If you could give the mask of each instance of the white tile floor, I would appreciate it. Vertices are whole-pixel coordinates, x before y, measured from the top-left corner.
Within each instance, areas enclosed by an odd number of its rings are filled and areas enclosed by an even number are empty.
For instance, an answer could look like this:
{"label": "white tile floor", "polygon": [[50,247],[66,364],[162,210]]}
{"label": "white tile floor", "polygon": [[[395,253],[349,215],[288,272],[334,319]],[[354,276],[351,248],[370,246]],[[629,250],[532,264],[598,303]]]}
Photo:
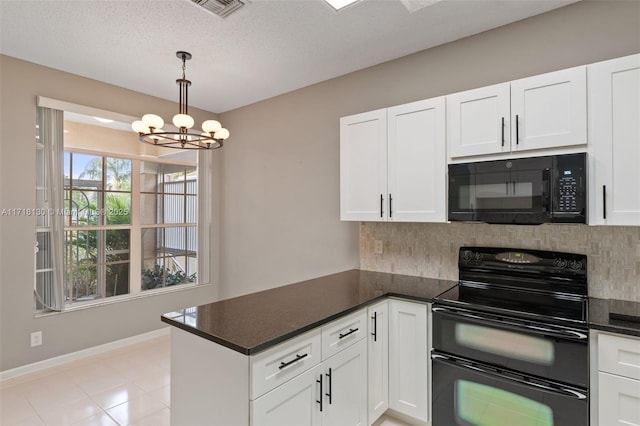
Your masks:
{"label": "white tile floor", "polygon": [[0,426],[78,425],[143,425],[156,426],[169,425],[170,401],[170,336],[162,337],[56,367],[26,376],[3,381],[0,390]]}
{"label": "white tile floor", "polygon": [[[169,335],[151,340],[14,379],[0,382],[0,426],[64,426],[68,425],[105,426],[130,425],[161,426],[170,424],[170,340]],[[390,417],[384,416],[376,422],[376,426],[406,426],[407,424]]]}

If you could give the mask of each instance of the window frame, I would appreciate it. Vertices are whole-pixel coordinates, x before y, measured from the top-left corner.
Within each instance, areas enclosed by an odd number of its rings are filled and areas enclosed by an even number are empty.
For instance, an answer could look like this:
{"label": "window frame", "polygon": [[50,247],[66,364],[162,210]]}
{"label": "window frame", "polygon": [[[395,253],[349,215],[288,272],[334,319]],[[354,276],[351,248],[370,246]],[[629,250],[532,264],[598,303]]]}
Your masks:
{"label": "window frame", "polygon": [[[87,230],[104,229],[130,229],[129,256],[130,272],[129,293],[79,302],[64,301],[60,311],[53,311],[49,309],[38,309],[34,299],[34,311],[36,315],[45,315],[55,312],[70,311],[126,301],[178,291],[184,291],[205,285],[211,285],[209,256],[212,250],[209,236],[212,220],[212,206],[210,201],[212,172],[211,168],[212,160],[211,155],[202,155],[201,151],[196,151],[197,183],[197,219],[195,224],[197,235],[197,279],[195,283],[186,283],[178,285],[146,290],[141,290],[142,255],[141,232],[145,226],[140,219],[140,165],[146,161],[193,166],[193,162],[168,157],[180,157],[178,150],[175,155],[161,155],[157,156],[124,154],[106,149],[97,150],[86,148],[64,148],[64,152],[70,152],[126,159],[131,160],[131,223],[127,225],[103,225],[82,227]],[[42,107],[91,116],[96,116],[120,122],[129,123],[136,121],[136,117],[44,97],[37,96],[37,107]],[[45,232],[44,228],[34,223],[34,237],[39,232]],[[34,286],[37,272],[37,264],[34,264]],[[65,269],[67,265],[63,261],[61,265],[53,265]],[[63,233],[69,232],[65,222]],[[65,291],[66,286],[63,282],[61,291]]]}

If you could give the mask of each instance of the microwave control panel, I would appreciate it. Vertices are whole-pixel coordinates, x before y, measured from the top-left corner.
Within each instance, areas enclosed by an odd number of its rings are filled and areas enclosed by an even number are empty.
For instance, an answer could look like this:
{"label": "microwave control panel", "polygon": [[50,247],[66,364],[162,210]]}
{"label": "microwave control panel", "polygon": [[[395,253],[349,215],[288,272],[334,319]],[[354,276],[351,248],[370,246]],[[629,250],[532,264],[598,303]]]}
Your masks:
{"label": "microwave control panel", "polygon": [[577,202],[578,183],[573,175],[572,170],[565,170],[561,172],[558,183],[559,187],[559,199],[558,210],[561,212],[569,212],[576,211],[578,207]]}

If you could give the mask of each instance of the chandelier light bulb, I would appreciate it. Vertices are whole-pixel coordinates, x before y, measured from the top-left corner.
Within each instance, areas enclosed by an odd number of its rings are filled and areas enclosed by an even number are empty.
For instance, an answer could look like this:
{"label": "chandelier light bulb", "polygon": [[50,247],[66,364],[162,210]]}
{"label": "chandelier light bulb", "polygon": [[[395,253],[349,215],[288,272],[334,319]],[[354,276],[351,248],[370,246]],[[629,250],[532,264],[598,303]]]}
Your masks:
{"label": "chandelier light bulb", "polygon": [[221,128],[221,129],[215,132],[215,136],[213,136],[217,139],[221,139],[224,140],[228,138],[230,135],[230,131],[224,128]]}
{"label": "chandelier light bulb", "polygon": [[144,122],[140,120],[137,120],[132,123],[132,127],[135,132],[140,133],[147,133],[149,132],[149,128]]}
{"label": "chandelier light bulb", "polygon": [[176,127],[181,128],[185,128],[189,129],[193,127],[194,125],[194,119],[190,116],[186,114],[176,114],[173,118],[173,123]]}
{"label": "chandelier light bulb", "polygon": [[222,127],[220,122],[216,120],[207,120],[202,123],[202,130],[207,133],[214,133],[221,129]]}
{"label": "chandelier light bulb", "polygon": [[153,127],[155,129],[159,129],[163,127],[164,125],[164,121],[160,116],[153,114],[145,114],[142,118],[142,122],[149,128]]}

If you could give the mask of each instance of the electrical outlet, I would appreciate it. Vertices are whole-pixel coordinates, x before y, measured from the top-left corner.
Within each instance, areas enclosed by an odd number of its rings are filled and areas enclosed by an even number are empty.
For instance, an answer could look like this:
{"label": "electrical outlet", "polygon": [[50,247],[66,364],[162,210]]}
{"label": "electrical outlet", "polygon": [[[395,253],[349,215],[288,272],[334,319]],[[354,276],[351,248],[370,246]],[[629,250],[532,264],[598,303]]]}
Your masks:
{"label": "electrical outlet", "polygon": [[31,347],[42,345],[42,331],[39,331],[31,333]]}
{"label": "electrical outlet", "polygon": [[381,240],[375,240],[374,247],[374,253],[377,254],[383,254],[383,241]]}

